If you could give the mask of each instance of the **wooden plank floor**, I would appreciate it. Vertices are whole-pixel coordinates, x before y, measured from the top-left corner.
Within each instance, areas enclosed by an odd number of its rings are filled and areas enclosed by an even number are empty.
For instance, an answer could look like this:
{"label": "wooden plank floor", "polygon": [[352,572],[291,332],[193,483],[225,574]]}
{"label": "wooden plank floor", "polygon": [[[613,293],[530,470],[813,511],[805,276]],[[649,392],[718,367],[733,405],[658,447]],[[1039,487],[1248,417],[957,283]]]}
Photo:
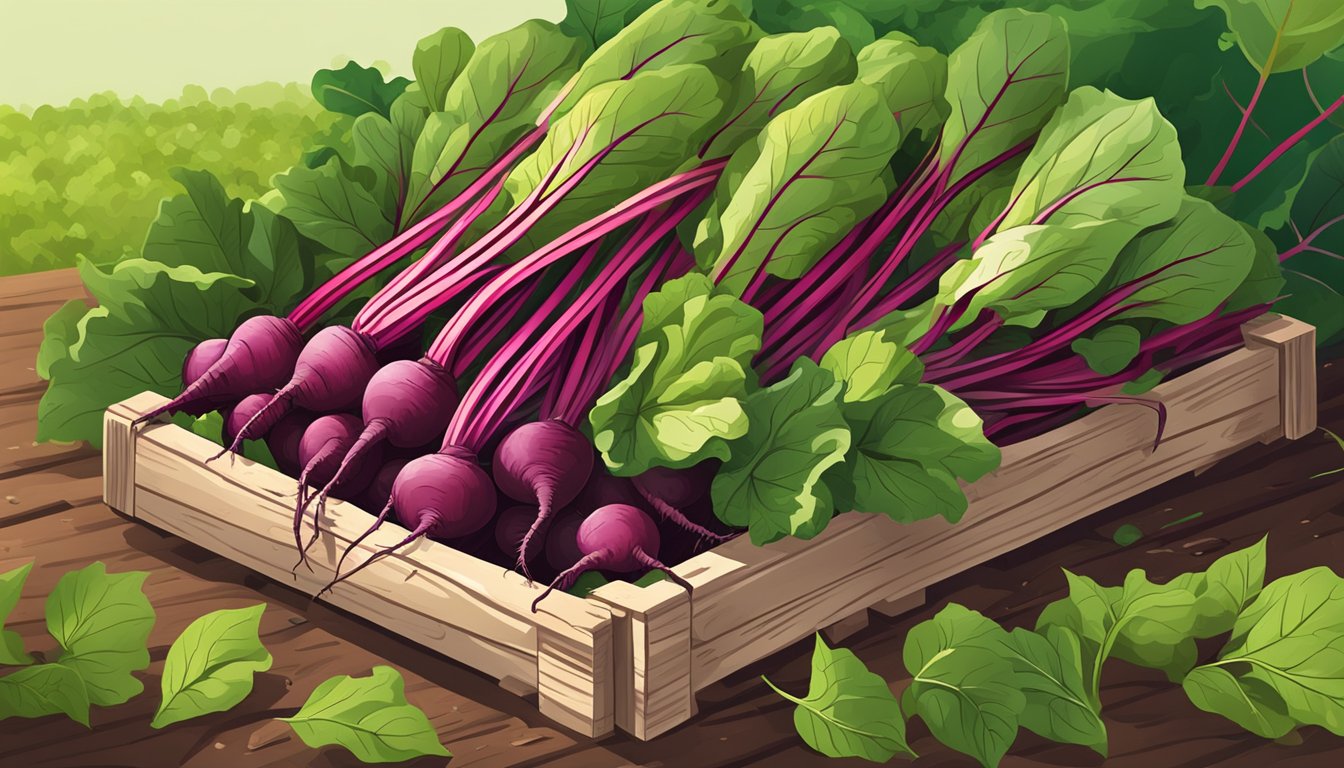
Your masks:
{"label": "wooden plank floor", "polygon": [[[735,766],[840,766],[809,752],[793,734],[791,708],[760,683],[762,673],[790,691],[807,688],[809,643],[800,643],[704,691],[697,720],[648,744],[617,735],[597,742],[581,739],[538,716],[533,704],[497,688],[491,680],[191,545],[123,519],[100,503],[99,458],[86,447],[33,444],[36,405],[44,386],[32,369],[42,320],[66,300],[83,296],[75,274],[63,271],[0,280],[0,570],[36,560],[24,597],[6,625],[24,635],[30,649],[50,649],[43,625],[43,597],[64,571],[102,559],[112,570],[149,570],[146,588],[159,616],[150,640],[153,665],[141,676],[150,692],[119,707],[94,710],[91,732],[58,717],[0,721],[0,766],[336,766],[357,764],[339,749],[314,752],[268,721],[293,712],[317,683],[334,674],[365,674],[371,665],[389,663],[403,671],[410,699],[427,712],[458,766],[597,768],[633,765],[720,768]],[[953,600],[1007,623],[1029,623],[1043,604],[1064,594],[1061,566],[1116,584],[1131,567],[1143,567],[1157,580],[1204,565],[1221,551],[1243,546],[1270,532],[1270,577],[1318,563],[1344,569],[1344,475],[1310,480],[1310,475],[1344,464],[1344,453],[1317,435],[1299,442],[1259,446],[1227,459],[1202,476],[1182,478],[931,589],[927,608],[897,619],[879,617],[845,642],[898,689],[905,685],[900,648],[906,630]],[[1107,768],[1157,768],[1272,765],[1305,768],[1344,764],[1344,741],[1317,728],[1303,729],[1291,745],[1260,740],[1192,707],[1163,677],[1116,662],[1108,668],[1102,695],[1112,746]],[[148,727],[166,648],[188,622],[209,610],[267,602],[261,633],[276,662],[245,702],[234,710],[154,731]],[[1052,745],[1023,732],[1004,766],[1101,766],[1102,759],[1085,749]],[[1322,424],[1344,433],[1344,363],[1321,366]],[[944,749],[916,724],[911,732],[923,766],[972,766],[972,761]],[[1122,550],[1109,535],[1126,521],[1145,531],[1143,540]],[[443,765],[443,760],[426,758],[416,765]]]}

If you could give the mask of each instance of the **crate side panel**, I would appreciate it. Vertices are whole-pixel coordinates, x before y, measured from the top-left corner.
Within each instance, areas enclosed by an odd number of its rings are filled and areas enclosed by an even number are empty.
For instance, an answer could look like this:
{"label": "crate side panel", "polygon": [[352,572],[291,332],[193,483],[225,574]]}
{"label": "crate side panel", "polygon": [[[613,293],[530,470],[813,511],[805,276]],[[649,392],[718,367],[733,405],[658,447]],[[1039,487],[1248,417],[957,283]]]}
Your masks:
{"label": "crate side panel", "polygon": [[1152,448],[1155,424],[1150,410],[1133,406],[1109,406],[1044,436],[1006,448],[1001,470],[967,489],[971,508],[955,526],[937,518],[903,526],[883,517],[853,513],[839,515],[821,535],[809,542],[784,542],[773,557],[765,557],[748,542],[737,538],[674,569],[694,585],[692,632],[693,679],[696,691],[739,669],[869,605],[923,588],[1165,481],[1198,468],[1228,449],[1250,444],[1280,422],[1277,354],[1271,349],[1243,349],[1166,383],[1155,392],[1169,408],[1164,440],[1155,453]]}

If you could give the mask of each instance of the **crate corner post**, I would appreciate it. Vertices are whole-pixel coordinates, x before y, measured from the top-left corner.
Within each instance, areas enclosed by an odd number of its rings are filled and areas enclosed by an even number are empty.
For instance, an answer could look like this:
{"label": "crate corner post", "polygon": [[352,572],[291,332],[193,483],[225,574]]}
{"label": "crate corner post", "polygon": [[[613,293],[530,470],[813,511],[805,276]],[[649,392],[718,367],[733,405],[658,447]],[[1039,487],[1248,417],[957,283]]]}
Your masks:
{"label": "crate corner post", "polygon": [[1278,360],[1280,431],[1266,437],[1275,438],[1299,439],[1313,433],[1317,427],[1316,336],[1315,327],[1292,317],[1270,313],[1247,322],[1243,327],[1243,334],[1248,346],[1268,347],[1276,350]]}
{"label": "crate corner post", "polygon": [[103,424],[102,474],[103,478],[103,500],[110,507],[127,516],[135,517],[135,474],[137,429],[132,423],[139,417],[166,402],[167,398],[152,392],[145,392],[109,406],[104,413]]}
{"label": "crate corner post", "polygon": [[598,604],[558,593],[533,616],[536,628],[538,708],[543,715],[589,738],[601,738],[615,730],[615,693],[613,661],[613,619],[611,611]]}
{"label": "crate corner post", "polygon": [[641,588],[625,582],[612,582],[594,591],[589,598],[610,607],[615,621],[614,650],[616,692],[616,725],[638,739],[649,740],[669,731],[693,717],[697,711],[692,677],[691,638],[691,620],[693,596],[671,582],[663,581]]}

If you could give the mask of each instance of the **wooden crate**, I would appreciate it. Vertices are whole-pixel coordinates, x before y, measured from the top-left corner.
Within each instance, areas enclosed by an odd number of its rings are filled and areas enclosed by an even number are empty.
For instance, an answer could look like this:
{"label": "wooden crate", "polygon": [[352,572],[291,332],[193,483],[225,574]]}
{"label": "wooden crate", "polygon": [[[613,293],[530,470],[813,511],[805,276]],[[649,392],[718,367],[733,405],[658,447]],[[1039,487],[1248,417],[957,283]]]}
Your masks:
{"label": "wooden crate", "polygon": [[[923,588],[1189,471],[1197,471],[1256,441],[1302,437],[1315,429],[1314,329],[1290,318],[1265,316],[1244,326],[1245,347],[1158,386],[1153,392],[1169,409],[1165,439],[1153,451],[1154,418],[1149,409],[1110,405],[1038,438],[1007,447],[999,471],[966,488],[971,506],[959,524],[932,519],[905,526],[876,515],[842,513],[813,541],[786,540],[758,548],[742,537],[691,558],[673,569],[695,587],[692,595],[666,581],[642,589],[620,581],[601,587],[587,599],[554,593],[534,615],[528,607],[541,589],[512,572],[424,539],[341,584],[321,599],[494,677],[519,695],[536,694],[540,712],[586,736],[601,736],[618,727],[640,739],[654,738],[694,716],[697,691],[819,629],[836,640],[866,624],[868,609],[892,616],[923,604]],[[331,503],[310,570],[289,571],[294,557],[292,523],[295,483],[291,478],[246,460],[205,462],[218,446],[166,422],[131,428],[131,421],[164,400],[148,392],[110,407],[105,415],[104,492],[108,505],[312,595],[330,579],[337,555],[371,522],[368,514],[347,503]],[[405,535],[384,529],[360,545],[364,557]]]}

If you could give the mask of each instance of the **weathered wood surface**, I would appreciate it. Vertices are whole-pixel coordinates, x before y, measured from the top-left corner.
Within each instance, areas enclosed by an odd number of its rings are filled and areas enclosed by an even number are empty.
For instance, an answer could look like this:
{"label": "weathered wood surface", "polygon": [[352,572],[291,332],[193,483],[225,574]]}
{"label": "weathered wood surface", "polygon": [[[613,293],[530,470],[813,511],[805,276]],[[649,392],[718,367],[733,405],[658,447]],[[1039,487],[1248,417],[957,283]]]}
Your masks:
{"label": "weathered wood surface", "polygon": [[[1161,445],[1153,451],[1155,421],[1148,410],[1129,405],[1104,408],[1040,437],[1005,448],[1001,469],[966,489],[971,507],[956,525],[936,517],[905,526],[882,516],[850,513],[838,516],[821,535],[810,541],[783,541],[760,549],[741,537],[677,566],[673,569],[693,585],[690,681],[696,691],[820,628],[843,622],[856,627],[875,598],[893,599],[941,581],[971,566],[1018,547],[1146,489],[1200,467],[1217,458],[1271,435],[1283,435],[1287,423],[1300,434],[1315,417],[1314,399],[1308,407],[1300,398],[1304,380],[1312,380],[1310,348],[1302,350],[1299,340],[1315,338],[1309,326],[1278,316],[1248,326],[1250,345],[1163,384],[1152,393],[1167,406],[1167,424]],[[1308,416],[1282,412],[1280,389],[1290,390],[1293,403]]]}
{"label": "weathered wood surface", "polygon": [[[478,674],[178,539],[120,518],[100,503],[99,456],[83,447],[31,445],[37,401],[43,385],[31,369],[42,318],[81,292],[72,272],[40,275],[40,282],[66,281],[43,308],[28,306],[29,278],[0,279],[0,335],[12,352],[0,366],[0,406],[17,406],[0,414],[0,496],[18,500],[0,504],[0,570],[36,558],[28,589],[11,621],[33,648],[42,648],[42,597],[63,571],[101,559],[114,570],[148,570],[147,589],[159,615],[151,640],[154,663],[143,677],[149,693],[120,707],[95,711],[93,732],[55,717],[34,721],[0,721],[0,766],[220,766],[355,765],[337,749],[311,751],[267,722],[296,708],[316,684],[334,674],[363,674],[372,664],[391,663],[407,677],[409,698],[427,711],[447,746],[456,753],[452,766],[600,768],[630,765],[709,768],[849,765],[814,756],[792,732],[792,707],[763,687],[761,673],[792,692],[807,688],[810,639],[793,645],[701,691],[697,719],[649,743],[618,735],[594,743],[554,727],[530,704]],[[929,588],[924,607],[891,619],[877,614],[845,643],[898,689],[907,684],[899,653],[906,630],[954,600],[1012,625],[1028,624],[1042,605],[1065,594],[1062,567],[1116,583],[1130,567],[1144,567],[1156,580],[1205,565],[1221,551],[1247,545],[1270,533],[1270,578],[1310,565],[1327,564],[1344,571],[1344,488],[1339,475],[1311,480],[1310,475],[1344,465],[1335,444],[1318,435],[1247,448],[1193,479],[1188,475]],[[1344,764],[1344,742],[1317,728],[1305,729],[1297,746],[1265,742],[1194,708],[1160,675],[1118,663],[1108,669],[1102,695],[1112,746],[1107,768],[1262,768],[1267,765],[1307,768]],[[259,602],[268,602],[261,628],[277,662],[240,708],[155,732],[148,727],[166,647],[191,619],[210,610]],[[1004,767],[1101,766],[1102,760],[1085,749],[1048,744],[1024,732]],[[1344,363],[1320,367],[1321,425],[1344,433]],[[924,756],[916,765],[973,766],[973,762],[944,749],[915,724],[912,745]],[[1109,535],[1122,523],[1137,524],[1146,536],[1128,549],[1115,546]],[[23,304],[30,332],[16,334],[10,303]],[[282,741],[263,744],[275,732]]]}
{"label": "weathered wood surface", "polygon": [[[34,444],[37,403],[45,386],[33,369],[43,319],[65,302],[84,293],[72,270],[0,280],[0,514],[0,571],[34,561],[24,595],[5,627],[20,632],[30,650],[50,652],[54,646],[45,631],[43,601],[62,573],[101,560],[113,571],[142,570],[149,572],[145,588],[158,616],[150,640],[153,665],[141,676],[147,692],[124,705],[93,711],[91,732],[61,717],[0,721],[0,766],[137,766],[352,766],[358,764],[339,749],[310,750],[271,719],[293,713],[317,684],[336,674],[365,675],[374,664],[391,664],[406,677],[408,698],[426,711],[444,743],[456,754],[452,766],[536,766],[591,746],[538,714],[535,701],[499,688],[495,681],[332,608],[181,539],[123,518],[101,503],[101,455],[84,445]],[[211,610],[267,602],[261,637],[276,659],[273,668],[259,677],[253,694],[236,709],[156,731],[148,726],[158,699],[159,676],[168,645],[193,619]],[[610,753],[586,757],[588,764],[602,768],[629,765],[625,758]],[[444,759],[426,759],[416,765],[445,765]]]}
{"label": "weathered wood surface", "polygon": [[[610,645],[611,613],[600,605],[557,592],[534,613],[530,607],[543,588],[519,575],[430,540],[422,538],[336,586],[319,599],[339,607],[521,689],[537,693],[543,714],[586,736],[603,736],[613,729]],[[193,542],[308,595],[317,595],[335,576],[337,562],[371,524],[370,514],[333,498],[320,519],[322,535],[308,554],[305,567],[294,567],[296,547],[291,526],[297,491],[293,479],[246,459],[214,461],[219,446],[188,431],[168,423],[131,426],[135,419],[161,405],[166,398],[145,392],[108,408],[104,421],[104,500],[117,511]],[[370,535],[350,553],[356,564],[399,543],[406,532],[390,525]]]}

